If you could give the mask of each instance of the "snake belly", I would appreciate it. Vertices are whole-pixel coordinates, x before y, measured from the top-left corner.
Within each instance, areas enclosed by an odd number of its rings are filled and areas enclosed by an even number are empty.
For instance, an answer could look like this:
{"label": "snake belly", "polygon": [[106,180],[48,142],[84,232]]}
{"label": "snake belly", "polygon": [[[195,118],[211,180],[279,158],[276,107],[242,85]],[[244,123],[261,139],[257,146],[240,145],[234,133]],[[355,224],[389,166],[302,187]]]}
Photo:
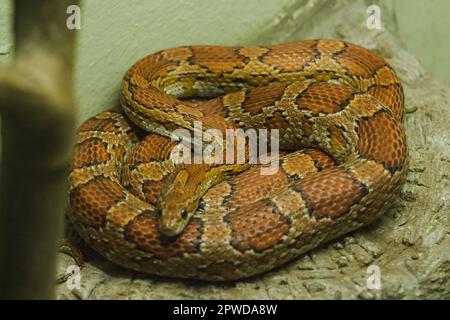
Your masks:
{"label": "snake belly", "polygon": [[[130,68],[124,77],[121,90],[121,110],[114,109],[102,112],[84,122],[78,131],[70,178],[70,218],[75,228],[85,241],[99,253],[116,264],[148,274],[180,278],[215,280],[232,280],[256,275],[279,266],[322,244],[373,222],[393,201],[407,170],[407,145],[402,123],[404,98],[403,90],[395,71],[379,56],[362,47],[341,41],[321,39],[257,47],[189,46],[163,50],[143,58]],[[199,208],[189,221],[180,235],[170,238],[159,231],[158,224],[160,218],[155,207],[162,190],[177,170],[170,160],[170,153],[176,142],[170,139],[171,133],[178,128],[194,131],[194,121],[201,121],[204,130],[212,128],[279,129],[280,147],[285,150],[279,160],[279,170],[273,175],[260,175],[258,165],[231,176],[208,189],[201,199]],[[202,181],[210,171],[192,165],[187,178]],[[201,98],[209,100],[197,104],[189,103],[188,98]]]}

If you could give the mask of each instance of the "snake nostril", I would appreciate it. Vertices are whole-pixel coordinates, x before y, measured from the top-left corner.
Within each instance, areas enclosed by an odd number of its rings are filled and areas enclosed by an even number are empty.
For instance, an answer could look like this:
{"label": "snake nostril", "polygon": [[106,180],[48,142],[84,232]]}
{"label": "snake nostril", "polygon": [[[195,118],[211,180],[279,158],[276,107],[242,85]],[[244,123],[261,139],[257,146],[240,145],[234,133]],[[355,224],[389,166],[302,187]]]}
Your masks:
{"label": "snake nostril", "polygon": [[162,215],[162,213],[160,209],[155,209],[155,212],[158,217],[161,217]]}

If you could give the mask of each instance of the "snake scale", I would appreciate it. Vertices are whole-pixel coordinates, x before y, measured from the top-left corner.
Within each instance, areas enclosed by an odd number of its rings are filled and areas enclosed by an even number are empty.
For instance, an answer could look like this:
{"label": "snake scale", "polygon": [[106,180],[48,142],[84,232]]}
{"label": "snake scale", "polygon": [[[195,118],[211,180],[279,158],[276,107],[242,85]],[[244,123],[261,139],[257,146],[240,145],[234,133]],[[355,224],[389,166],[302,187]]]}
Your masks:
{"label": "snake scale", "polygon": [[[82,238],[98,252],[116,264],[145,273],[163,276],[212,280],[232,280],[256,275],[279,266],[320,245],[373,222],[391,204],[407,172],[407,145],[402,123],[404,96],[398,76],[383,58],[360,46],[342,41],[321,39],[254,47],[187,46],[163,50],[141,59],[126,72],[121,87],[121,108],[102,112],[84,122],[78,131],[70,178],[70,218]],[[178,142],[170,139],[172,132],[180,127],[194,133],[194,121],[201,121],[204,130],[238,128],[278,129],[280,149],[279,169],[272,175],[260,175],[261,165],[220,167],[215,165],[193,164],[177,165],[170,159],[171,151]]]}

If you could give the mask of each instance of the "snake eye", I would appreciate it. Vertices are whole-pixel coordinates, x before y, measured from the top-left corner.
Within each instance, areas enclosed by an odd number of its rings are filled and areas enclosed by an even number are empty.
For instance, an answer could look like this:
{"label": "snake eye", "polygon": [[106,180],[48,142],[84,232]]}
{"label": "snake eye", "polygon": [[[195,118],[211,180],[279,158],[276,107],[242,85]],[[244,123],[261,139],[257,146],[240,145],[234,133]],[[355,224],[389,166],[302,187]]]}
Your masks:
{"label": "snake eye", "polygon": [[158,217],[161,217],[162,215],[162,213],[160,209],[156,209],[155,212]]}
{"label": "snake eye", "polygon": [[188,215],[187,211],[185,210],[184,209],[181,213],[181,216],[184,220],[187,219]]}
{"label": "snake eye", "polygon": [[198,205],[198,206],[197,210],[202,211],[206,210],[205,209],[206,204],[203,199],[201,199]]}

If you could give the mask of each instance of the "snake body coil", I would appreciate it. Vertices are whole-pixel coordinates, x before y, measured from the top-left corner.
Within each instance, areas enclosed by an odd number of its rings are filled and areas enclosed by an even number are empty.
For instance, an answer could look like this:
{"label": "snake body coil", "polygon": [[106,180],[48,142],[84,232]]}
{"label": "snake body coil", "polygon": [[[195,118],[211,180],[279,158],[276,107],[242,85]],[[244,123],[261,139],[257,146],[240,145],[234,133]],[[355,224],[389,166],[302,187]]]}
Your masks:
{"label": "snake body coil", "polygon": [[[403,110],[403,91],[396,73],[382,58],[357,45],[333,40],[308,40],[280,45],[252,47],[189,46],[165,50],[150,55],[136,63],[126,74],[123,80],[121,102],[123,111],[112,110],[103,112],[86,121],[79,129],[70,178],[70,217],[75,227],[86,242],[111,261],[128,268],[151,274],[174,277],[219,280],[237,279],[261,273],[283,264],[321,244],[373,222],[391,202],[405,175],[407,159],[406,141],[402,124]],[[243,173],[228,175],[218,166],[193,165],[177,166],[170,160],[171,151],[177,142],[169,138],[174,130],[182,128],[192,132],[196,121],[201,121],[203,129],[279,129],[280,145],[283,151],[279,161],[279,170],[271,175],[261,175],[259,165],[243,170],[242,165],[230,166],[225,170]],[[211,98],[205,102],[194,104],[185,98]]]}

